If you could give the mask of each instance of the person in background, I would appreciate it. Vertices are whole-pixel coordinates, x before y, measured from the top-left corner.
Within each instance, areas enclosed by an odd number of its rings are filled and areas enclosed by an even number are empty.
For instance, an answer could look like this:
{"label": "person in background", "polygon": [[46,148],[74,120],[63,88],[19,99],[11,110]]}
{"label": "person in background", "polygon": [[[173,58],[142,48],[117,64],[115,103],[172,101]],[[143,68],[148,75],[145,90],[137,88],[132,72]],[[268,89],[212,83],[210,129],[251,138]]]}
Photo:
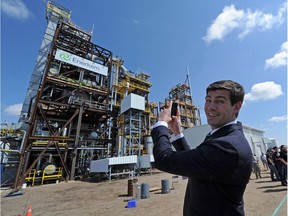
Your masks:
{"label": "person in background", "polygon": [[266,155],[262,152],[260,156],[260,159],[265,170],[266,171],[269,169],[267,161]]}
{"label": "person in background", "polygon": [[285,145],[281,145],[280,148],[280,155],[279,160],[280,160],[282,164],[281,169],[281,183],[283,186],[287,186],[287,146]]}
{"label": "person in background", "polygon": [[278,172],[273,161],[272,154],[273,156],[274,150],[275,149],[269,148],[266,153],[266,157],[267,161],[270,171],[270,176],[272,181],[279,181],[280,179]]}
{"label": "person in background", "polygon": [[[180,114],[178,109],[176,116],[171,116],[172,100],[168,107],[160,112],[158,118],[158,122],[152,126],[151,134],[154,144],[153,152],[155,161],[156,168],[173,174],[185,176],[189,178],[186,191],[183,210],[183,216],[198,215],[205,215],[222,216],[226,215],[241,216],[245,215],[244,208],[243,195],[251,174],[253,159],[251,150],[243,132],[243,128],[241,123],[236,121],[243,102],[245,92],[243,88],[239,83],[229,80],[223,80],[212,83],[208,86],[206,90],[205,104],[204,108],[208,123],[212,129],[209,136],[195,149],[191,149],[181,130]],[[170,142],[169,128],[173,133],[174,136]],[[176,151],[173,150],[171,143],[175,147]]]}
{"label": "person in background", "polygon": [[252,171],[254,172],[256,179],[261,178],[261,172],[259,164],[259,160],[257,156],[255,155],[257,154],[253,154],[253,162]]}
{"label": "person in background", "polygon": [[281,150],[279,150],[281,149],[275,146],[274,148],[273,146],[274,152],[272,156],[273,160],[273,161],[278,172],[279,176],[279,180],[280,180],[282,185],[285,186],[287,185],[287,181],[285,185],[285,181],[283,175],[282,177],[284,167],[288,167],[284,165],[283,159],[280,155]]}

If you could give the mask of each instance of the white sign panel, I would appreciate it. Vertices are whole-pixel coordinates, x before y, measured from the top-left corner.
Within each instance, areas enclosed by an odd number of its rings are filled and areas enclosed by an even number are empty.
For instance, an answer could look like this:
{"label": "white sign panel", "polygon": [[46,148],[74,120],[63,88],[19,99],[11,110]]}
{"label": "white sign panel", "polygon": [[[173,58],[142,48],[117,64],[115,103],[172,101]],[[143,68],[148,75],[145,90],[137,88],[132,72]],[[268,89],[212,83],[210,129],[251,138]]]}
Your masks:
{"label": "white sign panel", "polygon": [[72,54],[68,52],[64,51],[60,49],[57,49],[55,57],[55,59],[59,60],[63,62],[69,63],[69,64],[83,68],[96,73],[106,76],[108,75],[108,67],[101,65],[92,61],[90,61],[86,59]]}

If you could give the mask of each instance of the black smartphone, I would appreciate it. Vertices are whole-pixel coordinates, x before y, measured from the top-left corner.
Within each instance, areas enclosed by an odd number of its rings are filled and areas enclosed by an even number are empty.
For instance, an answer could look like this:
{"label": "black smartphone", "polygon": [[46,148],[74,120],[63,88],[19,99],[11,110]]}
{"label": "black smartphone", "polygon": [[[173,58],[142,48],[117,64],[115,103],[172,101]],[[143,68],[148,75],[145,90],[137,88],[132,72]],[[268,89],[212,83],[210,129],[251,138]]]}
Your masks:
{"label": "black smartphone", "polygon": [[171,117],[174,116],[176,116],[177,113],[178,103],[174,102],[172,104],[171,113]]}

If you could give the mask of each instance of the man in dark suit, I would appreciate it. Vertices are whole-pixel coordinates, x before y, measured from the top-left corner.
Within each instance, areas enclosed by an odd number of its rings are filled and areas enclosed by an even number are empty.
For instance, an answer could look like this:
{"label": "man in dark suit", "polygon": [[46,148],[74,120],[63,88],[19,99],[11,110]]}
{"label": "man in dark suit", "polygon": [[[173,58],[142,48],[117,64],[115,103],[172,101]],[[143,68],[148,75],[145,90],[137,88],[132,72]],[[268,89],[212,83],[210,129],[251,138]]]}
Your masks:
{"label": "man in dark suit", "polygon": [[[159,113],[158,122],[152,126],[152,131],[151,133],[154,144],[153,152],[155,160],[155,166],[159,169],[170,173],[189,177],[186,192],[183,211],[183,216],[207,216],[214,215],[225,216],[227,215],[232,216],[245,215],[244,210],[243,195],[251,174],[252,166],[252,152],[246,139],[243,132],[242,124],[236,120],[244,99],[244,89],[240,84],[230,80],[223,80],[211,84],[206,88],[205,112],[208,124],[210,125],[212,130],[209,135],[196,149],[191,149],[181,131],[180,120],[180,114],[178,109],[176,116],[171,116],[172,100],[169,107],[163,110]],[[169,131],[168,126],[173,133],[174,137],[170,140]],[[176,151],[173,150],[171,144],[175,147]]]}

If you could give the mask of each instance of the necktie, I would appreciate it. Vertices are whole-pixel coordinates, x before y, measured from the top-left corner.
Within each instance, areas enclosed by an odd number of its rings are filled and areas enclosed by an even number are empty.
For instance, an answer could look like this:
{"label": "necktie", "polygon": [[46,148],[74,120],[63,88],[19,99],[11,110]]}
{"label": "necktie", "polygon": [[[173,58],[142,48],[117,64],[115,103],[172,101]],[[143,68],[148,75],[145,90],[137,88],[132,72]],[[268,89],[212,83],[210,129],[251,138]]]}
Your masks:
{"label": "necktie", "polygon": [[205,139],[205,141],[211,139],[212,137],[212,135],[210,131],[206,136]]}

